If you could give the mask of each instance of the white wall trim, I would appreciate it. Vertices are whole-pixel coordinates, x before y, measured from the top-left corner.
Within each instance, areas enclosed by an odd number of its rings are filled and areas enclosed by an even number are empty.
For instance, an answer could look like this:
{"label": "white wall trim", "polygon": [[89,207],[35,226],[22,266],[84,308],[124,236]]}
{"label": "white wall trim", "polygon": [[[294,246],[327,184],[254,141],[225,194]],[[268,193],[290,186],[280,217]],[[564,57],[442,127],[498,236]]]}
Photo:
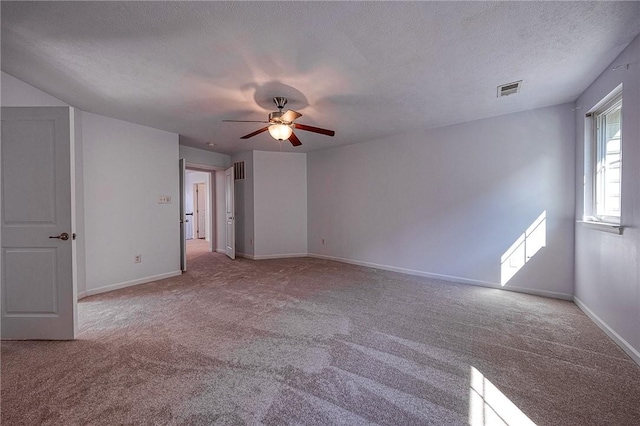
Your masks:
{"label": "white wall trim", "polygon": [[215,252],[223,254],[226,254],[226,251],[223,249],[217,248],[216,250],[215,248]]}
{"label": "white wall trim", "polygon": [[237,252],[235,253],[236,257],[244,258],[248,259],[255,260],[254,256],[252,255],[239,252]]}
{"label": "white wall trim", "polygon": [[221,171],[225,171],[226,169],[224,167],[214,166],[203,164],[191,162],[185,160],[185,168],[188,169],[195,171],[210,172]]}
{"label": "white wall trim", "polygon": [[156,281],[181,275],[183,271],[177,270],[179,271],[175,271],[134,280],[120,283],[113,284],[94,289],[90,289],[83,292],[78,295],[78,299],[94,295],[112,291],[124,288],[147,283]]}
{"label": "white wall trim", "polygon": [[596,314],[583,303],[579,298],[574,296],[573,300],[576,305],[597,325],[619,346],[630,356],[633,361],[640,365],[640,352],[632,346],[612,328]]}
{"label": "white wall trim", "polygon": [[318,254],[309,253],[308,257],[330,260],[351,264],[379,269],[395,272],[447,281],[455,283],[472,285],[522,293],[564,300],[573,301],[573,295],[555,292],[517,287],[504,287],[499,284],[484,281],[427,272],[367,262]]}
{"label": "white wall trim", "polygon": [[[236,257],[239,257],[254,260],[264,260],[275,259],[294,258],[309,257],[313,257],[306,253],[296,253],[284,254],[262,255],[253,255],[237,252],[236,253]],[[222,253],[226,253],[223,250]]]}
{"label": "white wall trim", "polygon": [[289,254],[285,254],[263,255],[254,255],[252,258],[255,260],[282,259],[285,258],[293,258],[308,257],[308,253],[291,253]]}

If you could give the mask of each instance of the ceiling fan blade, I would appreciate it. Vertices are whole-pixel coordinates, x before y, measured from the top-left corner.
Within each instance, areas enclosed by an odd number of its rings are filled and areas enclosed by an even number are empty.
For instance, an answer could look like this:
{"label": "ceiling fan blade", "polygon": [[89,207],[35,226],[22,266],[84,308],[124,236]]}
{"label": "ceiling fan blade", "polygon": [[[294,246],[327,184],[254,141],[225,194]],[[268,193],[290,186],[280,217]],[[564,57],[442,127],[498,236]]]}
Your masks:
{"label": "ceiling fan blade", "polygon": [[297,129],[321,134],[329,136],[334,136],[336,131],[319,128],[302,124],[294,123],[293,126]]}
{"label": "ceiling fan blade", "polygon": [[260,123],[270,123],[267,121],[263,121],[245,120],[221,120],[224,122],[243,122]]}
{"label": "ceiling fan blade", "polygon": [[302,116],[303,115],[299,113],[296,111],[292,110],[288,110],[280,117],[282,121],[288,122],[292,122],[296,119]]}
{"label": "ceiling fan blade", "polygon": [[293,132],[289,138],[290,143],[294,146],[298,146],[302,145],[302,144],[298,138]]}
{"label": "ceiling fan blade", "polygon": [[267,126],[244,136],[240,138],[243,139],[247,139],[257,135],[263,132],[267,131],[269,126]]}

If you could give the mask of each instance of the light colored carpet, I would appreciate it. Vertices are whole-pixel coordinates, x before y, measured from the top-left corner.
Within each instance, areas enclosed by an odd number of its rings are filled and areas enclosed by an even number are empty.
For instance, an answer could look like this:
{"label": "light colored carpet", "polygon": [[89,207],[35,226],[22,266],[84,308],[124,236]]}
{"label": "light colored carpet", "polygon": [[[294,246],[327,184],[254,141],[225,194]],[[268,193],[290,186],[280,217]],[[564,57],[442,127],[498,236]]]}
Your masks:
{"label": "light colored carpet", "polygon": [[1,342],[2,425],[151,424],[220,425],[251,424],[384,424],[389,425],[522,423],[527,418],[539,425],[640,425],[640,369],[572,303],[504,291],[454,284],[311,258],[255,261],[240,259],[232,261],[219,254],[206,253],[196,247],[189,256],[189,272],[182,276],[83,299],[79,305],[81,333],[77,342]]}

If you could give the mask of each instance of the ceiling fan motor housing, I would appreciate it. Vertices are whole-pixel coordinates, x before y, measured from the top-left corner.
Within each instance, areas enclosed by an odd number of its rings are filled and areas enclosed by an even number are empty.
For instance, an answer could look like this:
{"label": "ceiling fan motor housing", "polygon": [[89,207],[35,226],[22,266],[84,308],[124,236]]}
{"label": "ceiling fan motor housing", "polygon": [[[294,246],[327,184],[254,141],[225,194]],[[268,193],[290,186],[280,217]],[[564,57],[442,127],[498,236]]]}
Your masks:
{"label": "ceiling fan motor housing", "polygon": [[273,123],[278,122],[282,122],[281,117],[283,114],[283,112],[281,110],[276,112],[271,112],[269,115],[269,121]]}

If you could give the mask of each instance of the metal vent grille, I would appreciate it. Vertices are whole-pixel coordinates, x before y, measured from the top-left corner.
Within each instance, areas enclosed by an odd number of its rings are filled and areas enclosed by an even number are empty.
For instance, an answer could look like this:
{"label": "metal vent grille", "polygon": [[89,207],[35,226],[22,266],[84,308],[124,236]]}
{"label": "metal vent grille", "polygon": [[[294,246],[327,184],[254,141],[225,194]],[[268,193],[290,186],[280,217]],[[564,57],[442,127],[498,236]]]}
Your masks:
{"label": "metal vent grille", "polygon": [[497,87],[497,96],[499,97],[508,96],[512,94],[519,93],[521,89],[522,85],[522,80],[510,83],[508,83]]}
{"label": "metal vent grille", "polygon": [[245,163],[246,162],[242,161],[240,162],[236,162],[233,164],[234,170],[234,180],[241,180],[245,178]]}

